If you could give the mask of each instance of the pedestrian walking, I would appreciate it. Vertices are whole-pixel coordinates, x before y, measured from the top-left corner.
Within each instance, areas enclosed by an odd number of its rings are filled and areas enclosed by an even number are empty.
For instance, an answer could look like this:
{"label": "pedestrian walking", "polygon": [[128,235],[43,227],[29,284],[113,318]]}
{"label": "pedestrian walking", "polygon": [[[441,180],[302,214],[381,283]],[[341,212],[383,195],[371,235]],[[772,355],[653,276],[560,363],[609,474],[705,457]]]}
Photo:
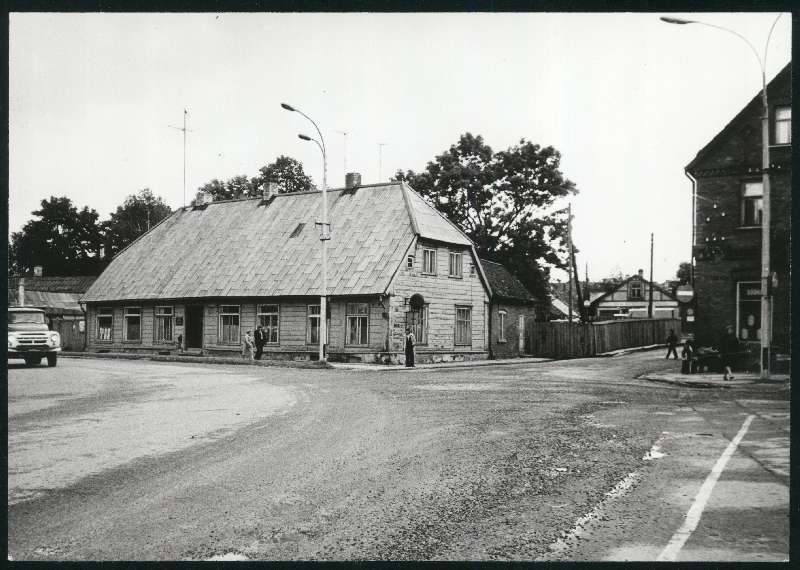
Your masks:
{"label": "pedestrian walking", "polygon": [[669,333],[666,339],[667,353],[665,358],[669,359],[670,354],[674,354],[674,360],[678,360],[677,349],[676,351],[678,340],[677,336],[675,334],[673,329],[670,329]]}
{"label": "pedestrian walking", "polygon": [[681,355],[682,363],[682,367],[681,372],[685,374],[693,373],[693,362],[694,348],[692,339],[687,338],[684,342]]}
{"label": "pedestrian walking", "polygon": [[252,332],[248,330],[243,340],[242,351],[242,358],[246,360],[253,360],[255,343],[251,333]]}
{"label": "pedestrian walking", "polygon": [[724,372],[723,378],[725,381],[735,379],[732,372],[733,362],[736,354],[739,350],[739,343],[732,325],[727,325],[725,333],[722,336],[719,343],[719,349],[721,361],[721,365]]}
{"label": "pedestrian walking", "polygon": [[259,324],[255,333],[254,341],[255,345],[255,359],[260,360],[262,356],[263,352],[264,345],[266,344],[266,333],[263,329],[263,325]]}
{"label": "pedestrian walking", "polygon": [[405,367],[414,367],[415,365],[414,361],[415,359],[414,349],[415,345],[415,337],[410,327],[406,327],[405,346]]}

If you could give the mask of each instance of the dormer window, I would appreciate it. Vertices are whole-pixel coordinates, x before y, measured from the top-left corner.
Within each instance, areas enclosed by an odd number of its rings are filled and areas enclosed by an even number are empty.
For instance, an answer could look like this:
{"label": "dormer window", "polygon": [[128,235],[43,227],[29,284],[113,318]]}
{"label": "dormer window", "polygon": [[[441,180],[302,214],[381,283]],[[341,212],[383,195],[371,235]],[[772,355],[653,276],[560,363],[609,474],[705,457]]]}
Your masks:
{"label": "dormer window", "polygon": [[791,144],[791,106],[780,106],[775,108],[775,119],[774,134],[774,144],[779,145],[786,145]]}

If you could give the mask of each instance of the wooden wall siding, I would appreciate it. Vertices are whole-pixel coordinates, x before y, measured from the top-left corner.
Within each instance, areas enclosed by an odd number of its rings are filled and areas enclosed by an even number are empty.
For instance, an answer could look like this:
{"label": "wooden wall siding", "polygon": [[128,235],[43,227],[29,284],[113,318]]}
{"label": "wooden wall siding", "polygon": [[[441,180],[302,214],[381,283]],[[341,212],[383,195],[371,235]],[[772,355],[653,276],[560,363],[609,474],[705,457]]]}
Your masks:
{"label": "wooden wall siding", "polygon": [[[414,268],[408,270],[404,262],[391,284],[391,351],[402,351],[407,317],[405,301],[415,293],[421,294],[429,305],[428,344],[419,350],[463,350],[486,351],[485,334],[486,320],[485,305],[488,301],[487,292],[477,272],[471,273],[471,268],[475,262],[469,249],[419,240],[408,253],[414,255]],[[455,313],[456,305],[470,306],[472,310],[472,346],[455,346]],[[437,275],[422,274],[423,249],[434,248],[437,252]],[[462,279],[449,278],[449,251],[460,251],[462,255]]]}

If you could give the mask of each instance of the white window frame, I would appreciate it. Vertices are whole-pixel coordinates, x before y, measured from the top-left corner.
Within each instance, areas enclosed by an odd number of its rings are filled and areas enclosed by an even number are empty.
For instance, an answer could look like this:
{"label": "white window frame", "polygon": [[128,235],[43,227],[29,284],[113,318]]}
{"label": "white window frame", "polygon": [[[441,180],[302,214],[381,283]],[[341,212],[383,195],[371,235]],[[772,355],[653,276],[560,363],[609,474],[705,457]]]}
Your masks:
{"label": "white window frame", "polygon": [[[472,346],[472,306],[455,305],[455,315],[454,346]],[[459,322],[466,323],[466,343],[464,339],[459,339]],[[467,319],[459,319],[459,311],[467,311]]]}
{"label": "white window frame", "polygon": [[[217,343],[223,345],[238,345],[241,341],[241,309],[240,305],[219,305],[218,324],[218,332]],[[235,340],[228,339],[226,340],[223,335],[224,328],[225,326],[236,327]],[[236,317],[236,324],[223,325],[223,321],[224,317]],[[235,308],[235,312],[230,309]]]}
{"label": "white window frame", "polygon": [[409,255],[407,256],[406,267],[407,269],[412,270],[414,267],[414,255]]}
{"label": "white window frame", "polygon": [[266,336],[266,344],[276,345],[280,343],[280,308],[278,304],[257,304],[257,325],[262,325]]}
{"label": "white window frame", "polygon": [[[629,282],[628,289],[628,300],[644,300],[644,282],[637,280]],[[637,296],[633,296],[634,285],[638,287],[639,295]]]}
{"label": "white window frame", "polygon": [[410,322],[407,323],[411,328],[415,338],[415,343],[418,345],[428,345],[429,325],[429,304],[426,302],[420,310],[416,310],[410,309],[408,313]]}
{"label": "white window frame", "polygon": [[[95,336],[97,341],[104,342],[113,342],[114,311],[113,307],[98,307],[96,310],[96,331]],[[108,334],[106,339],[101,335],[101,330],[106,330],[106,327],[101,327],[101,319],[109,319],[109,324],[107,328]]]}
{"label": "white window frame", "polygon": [[[321,323],[320,319],[321,315],[320,304],[311,304],[307,305],[306,336],[306,342],[310,345],[319,345],[319,334]],[[317,338],[313,338],[313,327],[312,323],[316,320]]]}
{"label": "white window frame", "polygon": [[499,310],[498,315],[499,319],[498,320],[499,324],[498,329],[498,342],[503,343],[507,342],[505,335],[505,322],[507,314],[507,310]]}
{"label": "white window frame", "polygon": [[[369,303],[346,303],[345,333],[346,346],[367,346],[369,343]],[[356,336],[356,343],[351,335],[352,330],[350,321],[354,321]]]}
{"label": "white window frame", "polygon": [[[142,342],[142,308],[135,306],[127,306],[123,308],[123,341],[128,342]],[[133,319],[138,319],[138,328],[139,338],[130,338],[129,333],[129,320]]]}
{"label": "white window frame", "polygon": [[[741,227],[760,227],[763,220],[763,181],[750,180],[742,183],[740,195],[740,223]],[[754,223],[749,223],[752,221],[746,219],[746,202],[751,201],[756,202],[758,214],[755,216],[759,219]],[[748,188],[759,188],[760,192],[756,193]]]}
{"label": "white window frame", "polygon": [[[775,107],[774,116],[774,145],[791,145],[791,106],[782,105]],[[780,113],[788,111],[788,117],[779,117]],[[787,128],[785,131],[781,127],[785,124]]]}
{"label": "white window frame", "polygon": [[422,273],[430,275],[436,275],[437,271],[437,250],[429,248],[423,248],[423,260]]}
{"label": "white window frame", "polygon": [[[154,343],[164,344],[173,342],[174,338],[174,308],[171,306],[156,306],[154,309]],[[162,334],[167,330],[169,334]],[[161,328],[158,326],[163,323]]]}
{"label": "white window frame", "polygon": [[449,254],[449,277],[458,278],[463,278],[463,256],[462,252],[455,252],[451,251]]}

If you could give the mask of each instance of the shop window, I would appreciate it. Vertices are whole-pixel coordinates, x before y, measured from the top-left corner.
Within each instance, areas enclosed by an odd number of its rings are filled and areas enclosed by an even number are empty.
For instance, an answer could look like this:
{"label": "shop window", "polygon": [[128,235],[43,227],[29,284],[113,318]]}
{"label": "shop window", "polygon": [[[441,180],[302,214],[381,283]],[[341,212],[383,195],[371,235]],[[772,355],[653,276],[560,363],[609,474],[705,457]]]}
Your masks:
{"label": "shop window", "polygon": [[745,341],[760,341],[761,335],[761,286],[760,282],[755,281],[753,282],[739,282],[737,285],[737,335],[740,340]]}
{"label": "shop window", "polygon": [[257,305],[257,324],[262,325],[265,335],[267,344],[279,344],[279,305],[270,304],[268,305]]}
{"label": "shop window", "polygon": [[220,307],[218,331],[218,340],[220,344],[238,344],[240,341],[240,306],[222,305]]}
{"label": "shop window", "polygon": [[159,343],[172,342],[173,340],[173,307],[162,306],[155,309],[155,342]]}
{"label": "shop window", "polygon": [[107,307],[99,307],[97,310],[97,340],[102,341],[112,341],[113,321],[113,308]]}
{"label": "shop window", "polygon": [[368,345],[368,303],[348,303],[346,306],[346,319],[347,341],[348,345]]}
{"label": "shop window", "polygon": [[124,341],[130,341],[141,342],[141,308],[135,307],[126,307],[124,310],[124,315],[123,338]]}

